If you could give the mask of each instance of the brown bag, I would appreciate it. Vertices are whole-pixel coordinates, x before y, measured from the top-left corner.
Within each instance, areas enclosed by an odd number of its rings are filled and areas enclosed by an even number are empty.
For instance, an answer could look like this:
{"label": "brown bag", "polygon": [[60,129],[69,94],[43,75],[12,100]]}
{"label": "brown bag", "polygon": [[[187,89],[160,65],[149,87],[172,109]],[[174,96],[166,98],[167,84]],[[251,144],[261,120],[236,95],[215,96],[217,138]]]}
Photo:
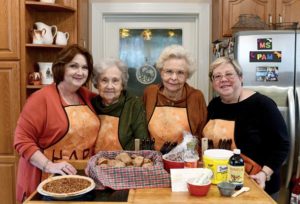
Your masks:
{"label": "brown bag", "polygon": [[250,175],[254,175],[258,173],[260,170],[261,172],[262,167],[250,158],[243,154],[241,154],[242,159],[243,158],[245,166],[245,172]]}

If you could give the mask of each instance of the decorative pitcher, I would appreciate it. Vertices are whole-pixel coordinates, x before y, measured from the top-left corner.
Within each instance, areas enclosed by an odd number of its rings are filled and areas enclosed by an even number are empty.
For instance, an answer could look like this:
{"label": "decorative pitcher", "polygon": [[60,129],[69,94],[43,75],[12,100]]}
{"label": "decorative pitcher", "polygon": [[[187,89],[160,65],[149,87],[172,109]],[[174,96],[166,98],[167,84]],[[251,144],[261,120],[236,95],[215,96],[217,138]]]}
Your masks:
{"label": "decorative pitcher", "polygon": [[57,32],[57,26],[55,25],[50,26],[45,24],[46,23],[40,22],[36,22],[35,24],[34,22],[34,27],[38,30],[40,30],[45,29],[46,31],[45,35],[43,37],[43,43],[46,44],[53,44],[54,37],[56,36]]}
{"label": "decorative pitcher", "polygon": [[32,39],[32,43],[35,44],[42,44],[44,43],[43,38],[46,33],[46,29],[39,30],[35,29],[34,28],[31,32]]}
{"label": "decorative pitcher", "polygon": [[68,40],[69,38],[69,34],[68,32],[64,32],[58,31],[56,36],[55,43],[55,44],[60,45],[67,45]]}

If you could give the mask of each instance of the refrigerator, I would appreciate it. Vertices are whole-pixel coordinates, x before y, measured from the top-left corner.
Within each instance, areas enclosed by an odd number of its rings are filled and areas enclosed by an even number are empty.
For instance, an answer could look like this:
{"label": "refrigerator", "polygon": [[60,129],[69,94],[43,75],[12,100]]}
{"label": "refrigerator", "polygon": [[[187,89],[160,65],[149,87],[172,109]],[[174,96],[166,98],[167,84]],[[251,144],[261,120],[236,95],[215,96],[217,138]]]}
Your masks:
{"label": "refrigerator", "polygon": [[300,86],[300,34],[299,30],[264,30],[260,31],[257,30],[253,31],[241,31],[234,34],[234,57],[241,66],[243,73],[243,86],[257,91],[270,97],[276,102],[278,107],[284,118],[287,125],[291,142],[291,148],[288,158],[282,167],[283,187],[288,188],[292,177],[299,176],[300,168],[299,142],[300,134],[299,108]]}

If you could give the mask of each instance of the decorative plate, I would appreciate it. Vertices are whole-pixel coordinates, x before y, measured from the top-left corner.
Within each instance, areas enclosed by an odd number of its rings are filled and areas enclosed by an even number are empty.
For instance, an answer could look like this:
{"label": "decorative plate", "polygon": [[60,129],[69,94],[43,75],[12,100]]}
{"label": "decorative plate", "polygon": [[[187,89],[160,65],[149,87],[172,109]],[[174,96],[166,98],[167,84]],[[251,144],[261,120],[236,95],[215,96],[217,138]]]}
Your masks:
{"label": "decorative plate", "polygon": [[146,64],[140,67],[140,68],[136,70],[136,77],[139,82],[143,84],[150,84],[155,81],[155,80],[157,76],[157,71],[152,65]]}
{"label": "decorative plate", "polygon": [[95,182],[90,178],[85,176],[73,175],[66,175],[62,176],[57,176],[51,177],[41,182],[38,187],[37,190],[41,195],[47,196],[57,200],[65,200],[72,199],[87,193],[94,189],[95,187]]}

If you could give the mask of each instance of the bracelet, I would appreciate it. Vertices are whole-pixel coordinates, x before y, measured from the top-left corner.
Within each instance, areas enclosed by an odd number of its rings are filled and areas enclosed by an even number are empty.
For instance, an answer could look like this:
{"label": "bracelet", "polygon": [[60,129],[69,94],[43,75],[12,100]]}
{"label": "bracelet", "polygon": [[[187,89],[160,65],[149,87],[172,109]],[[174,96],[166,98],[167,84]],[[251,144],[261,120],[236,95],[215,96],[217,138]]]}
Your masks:
{"label": "bracelet", "polygon": [[268,173],[262,169],[261,168],[261,172],[265,174],[266,178],[266,181],[269,181],[270,179],[270,175],[266,174]]}
{"label": "bracelet", "polygon": [[48,158],[42,167],[42,171],[45,172],[46,170],[46,168],[48,164],[50,161]]}

